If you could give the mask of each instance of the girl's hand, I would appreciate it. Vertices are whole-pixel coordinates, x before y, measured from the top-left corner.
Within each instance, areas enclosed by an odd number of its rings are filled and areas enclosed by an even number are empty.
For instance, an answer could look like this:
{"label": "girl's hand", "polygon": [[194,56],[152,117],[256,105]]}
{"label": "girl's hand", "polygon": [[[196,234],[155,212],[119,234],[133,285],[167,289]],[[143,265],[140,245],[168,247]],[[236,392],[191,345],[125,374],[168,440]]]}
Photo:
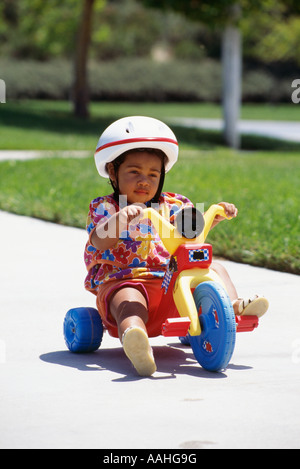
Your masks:
{"label": "girl's hand", "polygon": [[100,222],[96,227],[91,237],[91,241],[93,246],[97,249],[103,251],[112,247],[117,243],[122,232],[127,230],[130,222],[137,224],[140,219],[143,218],[143,211],[145,207],[144,205],[133,204],[123,208],[118,212],[111,216],[110,219],[103,223]]}
{"label": "girl's hand", "polygon": [[[225,202],[221,202],[217,205],[220,205],[224,208],[225,212],[228,217],[234,218],[237,216],[238,212],[238,210],[235,205],[230,203]],[[212,228],[218,224],[220,222],[226,219],[226,218],[220,215],[217,215],[214,220],[213,225],[212,223]]]}
{"label": "girl's hand", "polygon": [[119,222],[121,228],[122,226],[122,229],[126,229],[130,222],[134,222],[134,224],[137,224],[140,219],[143,218],[143,211],[145,207],[144,205],[134,204],[132,204],[125,207],[118,212]]}
{"label": "girl's hand", "polygon": [[[224,208],[225,212],[228,217],[234,218],[237,216],[238,212],[238,210],[234,204],[225,202],[222,202],[217,205],[220,205]],[[220,216],[220,217],[223,221],[224,219],[225,218]]]}

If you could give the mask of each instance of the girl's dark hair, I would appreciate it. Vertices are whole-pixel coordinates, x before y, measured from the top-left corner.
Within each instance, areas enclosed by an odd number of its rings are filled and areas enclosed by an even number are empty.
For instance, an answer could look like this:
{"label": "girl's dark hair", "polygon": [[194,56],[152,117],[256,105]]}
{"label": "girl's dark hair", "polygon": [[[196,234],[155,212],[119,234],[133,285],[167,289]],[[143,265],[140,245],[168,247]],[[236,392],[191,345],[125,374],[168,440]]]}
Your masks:
{"label": "girl's dark hair", "polygon": [[[138,149],[128,150],[122,154],[112,162],[116,176],[117,176],[118,170],[121,165],[125,160],[127,155],[134,152],[146,152],[152,154],[154,154],[160,158],[162,164],[160,180],[157,192],[156,193],[152,200],[147,203],[148,204],[154,203],[158,203],[162,190],[164,182],[165,176],[165,165],[167,158],[164,152],[158,149],[148,148],[136,148]],[[116,186],[110,178],[110,182],[113,188],[114,192],[113,197],[118,203],[119,199],[118,177]]]}

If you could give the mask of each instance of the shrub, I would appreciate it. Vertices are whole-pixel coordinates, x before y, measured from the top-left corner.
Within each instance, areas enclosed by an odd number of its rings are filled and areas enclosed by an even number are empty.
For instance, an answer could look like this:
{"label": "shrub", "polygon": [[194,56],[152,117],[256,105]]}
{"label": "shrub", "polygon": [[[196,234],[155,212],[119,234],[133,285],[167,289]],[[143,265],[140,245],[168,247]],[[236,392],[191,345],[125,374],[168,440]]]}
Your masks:
{"label": "shrub", "polygon": [[67,99],[70,93],[71,77],[71,65],[66,61],[38,62],[30,60],[22,61],[5,60],[0,62],[0,72],[1,78],[5,80],[7,88],[7,100],[12,99],[32,98],[43,99]]}
{"label": "shrub", "polygon": [[[94,100],[155,101],[159,102],[170,101],[221,102],[221,65],[217,60],[205,59],[197,61],[175,60],[163,63],[158,63],[151,60],[134,58],[135,59],[121,59],[105,62],[90,62],[89,69],[90,96]],[[73,77],[72,73],[73,67],[72,63],[65,60],[59,60],[47,62],[23,61],[9,60],[0,60],[0,78],[5,80],[7,89],[7,100],[24,98],[69,100],[71,94]],[[276,78],[270,73],[263,70],[244,71],[243,82],[243,102],[253,101],[270,102],[290,101],[292,77]]]}

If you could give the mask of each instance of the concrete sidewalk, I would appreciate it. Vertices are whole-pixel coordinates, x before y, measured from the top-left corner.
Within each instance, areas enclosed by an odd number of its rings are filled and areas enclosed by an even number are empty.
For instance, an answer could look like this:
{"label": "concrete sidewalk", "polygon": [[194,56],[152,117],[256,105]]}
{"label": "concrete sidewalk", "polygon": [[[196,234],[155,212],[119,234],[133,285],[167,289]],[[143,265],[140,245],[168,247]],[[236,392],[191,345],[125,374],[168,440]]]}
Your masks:
{"label": "concrete sidewalk", "polygon": [[176,338],[155,338],[151,340],[159,370],[150,379],[137,376],[123,353],[118,340],[105,335],[100,349],[93,354],[75,355],[67,351],[63,338],[62,325],[66,310],[78,306],[95,306],[94,297],[83,289],[84,272],[83,249],[87,238],[84,231],[11,214],[0,212],[1,236],[0,250],[1,268],[0,378],[0,448],[116,448],[127,449],[274,448],[300,448],[300,353],[299,276],[223,261],[242,295],[261,293],[270,299],[270,309],[255,332],[238,334],[236,348],[230,364],[225,372],[217,374],[207,372],[196,362],[190,349],[181,345]]}
{"label": "concrete sidewalk", "polygon": [[[259,135],[263,137],[267,137],[294,142],[300,142],[300,122],[290,121],[276,121],[254,120],[243,120],[245,119],[239,121],[238,129],[241,135]],[[223,119],[207,119],[187,118],[181,117],[172,119],[172,122],[189,127],[193,127],[201,129],[216,130],[222,130],[224,125]]]}
{"label": "concrete sidewalk", "polygon": [[91,152],[87,151],[82,151],[70,150],[60,151],[26,150],[0,150],[0,161],[15,160],[19,160],[23,161],[23,160],[43,158],[55,157],[59,156],[61,158],[68,158],[70,157],[75,158],[79,158],[91,156]]}
{"label": "concrete sidewalk", "polygon": [[[290,121],[276,121],[254,120],[240,120],[238,126],[239,131],[241,135],[255,135],[295,142],[300,142],[300,122]],[[172,122],[188,127],[191,127],[221,131],[223,129],[224,123],[222,119],[211,119],[189,118],[173,118]]]}

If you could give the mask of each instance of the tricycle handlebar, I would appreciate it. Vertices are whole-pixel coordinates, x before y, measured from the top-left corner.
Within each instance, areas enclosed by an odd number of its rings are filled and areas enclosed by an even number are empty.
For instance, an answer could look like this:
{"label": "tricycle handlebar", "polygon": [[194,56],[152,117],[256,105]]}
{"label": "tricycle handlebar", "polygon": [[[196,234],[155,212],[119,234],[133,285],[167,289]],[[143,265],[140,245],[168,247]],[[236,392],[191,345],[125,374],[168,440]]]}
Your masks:
{"label": "tricycle handlebar", "polygon": [[[155,227],[163,243],[170,254],[172,255],[180,245],[186,243],[186,242],[198,244],[203,244],[208,234],[214,219],[216,215],[220,215],[228,219],[232,218],[227,216],[224,209],[221,205],[216,204],[211,206],[203,216],[197,209],[193,208],[193,215],[189,212],[190,221],[189,222],[194,224],[193,230],[183,230],[183,225],[182,220],[184,220],[185,216],[184,212],[192,209],[188,208],[181,210],[175,219],[179,216],[181,217],[181,224],[175,222],[175,227],[155,210],[151,208],[146,208],[144,211],[144,217],[149,218]],[[187,237],[186,232],[190,234],[193,232],[194,234],[192,238]]]}

